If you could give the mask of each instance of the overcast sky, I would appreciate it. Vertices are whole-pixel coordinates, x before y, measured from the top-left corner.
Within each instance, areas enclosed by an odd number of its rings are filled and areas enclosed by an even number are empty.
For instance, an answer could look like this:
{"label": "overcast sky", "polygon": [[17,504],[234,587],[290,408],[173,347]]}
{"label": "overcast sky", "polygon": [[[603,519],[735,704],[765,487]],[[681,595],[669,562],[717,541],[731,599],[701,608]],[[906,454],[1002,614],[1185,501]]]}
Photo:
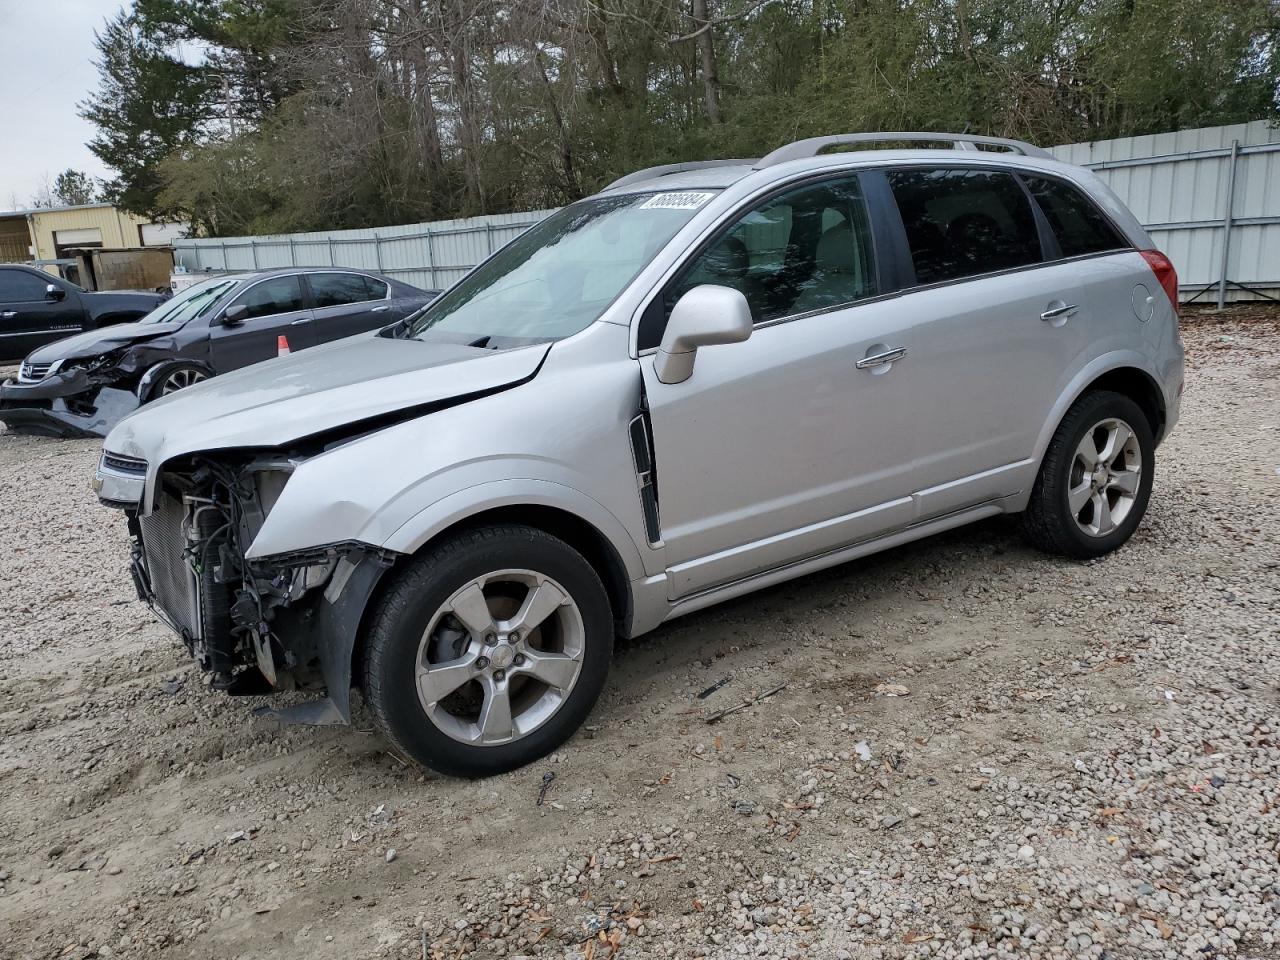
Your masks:
{"label": "overcast sky", "polygon": [[69,166],[102,178],[111,174],[84,144],[95,134],[92,125],[78,117],[75,105],[98,86],[93,32],[122,7],[120,0],[0,0],[0,209],[10,209],[15,198],[19,207],[26,207],[47,174],[50,181]]}

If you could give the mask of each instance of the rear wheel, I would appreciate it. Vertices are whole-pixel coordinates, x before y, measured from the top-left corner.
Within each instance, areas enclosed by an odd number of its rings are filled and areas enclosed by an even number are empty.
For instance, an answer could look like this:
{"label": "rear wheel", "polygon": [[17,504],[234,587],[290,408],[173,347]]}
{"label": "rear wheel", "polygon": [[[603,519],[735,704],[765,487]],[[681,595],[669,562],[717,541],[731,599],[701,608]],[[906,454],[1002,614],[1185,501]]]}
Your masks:
{"label": "rear wheel", "polygon": [[1130,538],[1147,510],[1154,470],[1154,440],[1149,422],[1140,407],[1128,397],[1111,391],[1093,391],[1082,396],[1067,413],[1050,442],[1023,518],[1024,530],[1032,543],[1047,551],[1083,559],[1099,556],[1118,548]]}
{"label": "rear wheel", "polygon": [[412,561],[387,593],[375,613],[365,652],[364,690],[382,732],[409,757],[442,773],[471,777],[497,774],[534,761],[564,743],[584,720],[602,690],[612,652],[613,622],[607,595],[598,576],[584,558],[564,542],[532,527],[505,524],[460,534]]}

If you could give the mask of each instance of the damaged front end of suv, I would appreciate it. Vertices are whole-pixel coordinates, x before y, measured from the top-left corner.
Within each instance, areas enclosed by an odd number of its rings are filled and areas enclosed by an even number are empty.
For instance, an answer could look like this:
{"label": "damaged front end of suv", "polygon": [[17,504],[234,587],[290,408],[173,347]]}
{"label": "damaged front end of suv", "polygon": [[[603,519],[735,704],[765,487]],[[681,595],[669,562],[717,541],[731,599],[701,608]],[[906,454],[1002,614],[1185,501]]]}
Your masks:
{"label": "damaged front end of suv", "polygon": [[[393,563],[396,554],[357,542],[339,542],[275,556],[250,558],[250,547],[299,460],[285,453],[258,452],[187,457],[167,464],[153,492],[150,512],[126,508],[132,547],[132,575],[139,595],[182,639],[191,655],[212,677],[212,687],[237,696],[293,691],[329,691],[327,699],[309,701],[276,714],[281,720],[317,724],[350,722],[351,657],[360,617],[379,578]],[[110,501],[110,477],[123,473],[145,474],[145,464],[105,453],[99,470],[100,496]]]}

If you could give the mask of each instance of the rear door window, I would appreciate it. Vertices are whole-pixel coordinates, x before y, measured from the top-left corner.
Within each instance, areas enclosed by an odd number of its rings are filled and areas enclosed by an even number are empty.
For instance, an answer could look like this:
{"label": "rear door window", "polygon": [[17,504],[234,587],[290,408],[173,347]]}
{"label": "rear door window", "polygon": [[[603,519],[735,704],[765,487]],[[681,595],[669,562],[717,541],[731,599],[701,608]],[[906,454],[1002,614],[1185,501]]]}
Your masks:
{"label": "rear door window", "polygon": [[308,275],[307,279],[313,296],[314,306],[318,308],[345,305],[371,300],[366,280],[362,275],[339,273],[318,273]]}
{"label": "rear door window", "polygon": [[925,284],[962,279],[971,276],[1035,264],[1044,259],[1033,210],[1025,192],[1012,175],[1008,172],[951,168],[927,170],[890,170],[887,174],[905,229],[918,284]]}
{"label": "rear door window", "polygon": [[1092,202],[1078,189],[1064,182],[1048,178],[1023,175],[1024,180],[1046,218],[1056,237],[1063,256],[1070,257],[1126,248],[1130,246]]}
{"label": "rear door window", "polygon": [[664,293],[667,316],[680,296],[699,284],[715,284],[735,288],[745,295],[756,323],[827,309],[870,297],[878,291],[870,227],[858,177],[850,176],[804,186],[787,192],[746,213],[692,262],[680,278]]}
{"label": "rear door window", "polygon": [[238,298],[236,303],[244,303],[248,307],[247,319],[296,311],[303,309],[303,298],[298,275],[289,275],[262,281],[254,285]]}

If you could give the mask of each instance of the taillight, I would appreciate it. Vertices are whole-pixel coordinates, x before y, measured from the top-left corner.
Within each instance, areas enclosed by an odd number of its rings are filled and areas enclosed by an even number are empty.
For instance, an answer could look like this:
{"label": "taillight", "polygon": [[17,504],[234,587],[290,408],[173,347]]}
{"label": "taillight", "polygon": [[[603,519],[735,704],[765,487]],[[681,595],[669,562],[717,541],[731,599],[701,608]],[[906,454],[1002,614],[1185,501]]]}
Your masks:
{"label": "taillight", "polygon": [[1179,305],[1178,294],[1178,281],[1176,271],[1170,260],[1162,252],[1155,250],[1141,250],[1141,254],[1151,268],[1156,278],[1168,297],[1176,313]]}

